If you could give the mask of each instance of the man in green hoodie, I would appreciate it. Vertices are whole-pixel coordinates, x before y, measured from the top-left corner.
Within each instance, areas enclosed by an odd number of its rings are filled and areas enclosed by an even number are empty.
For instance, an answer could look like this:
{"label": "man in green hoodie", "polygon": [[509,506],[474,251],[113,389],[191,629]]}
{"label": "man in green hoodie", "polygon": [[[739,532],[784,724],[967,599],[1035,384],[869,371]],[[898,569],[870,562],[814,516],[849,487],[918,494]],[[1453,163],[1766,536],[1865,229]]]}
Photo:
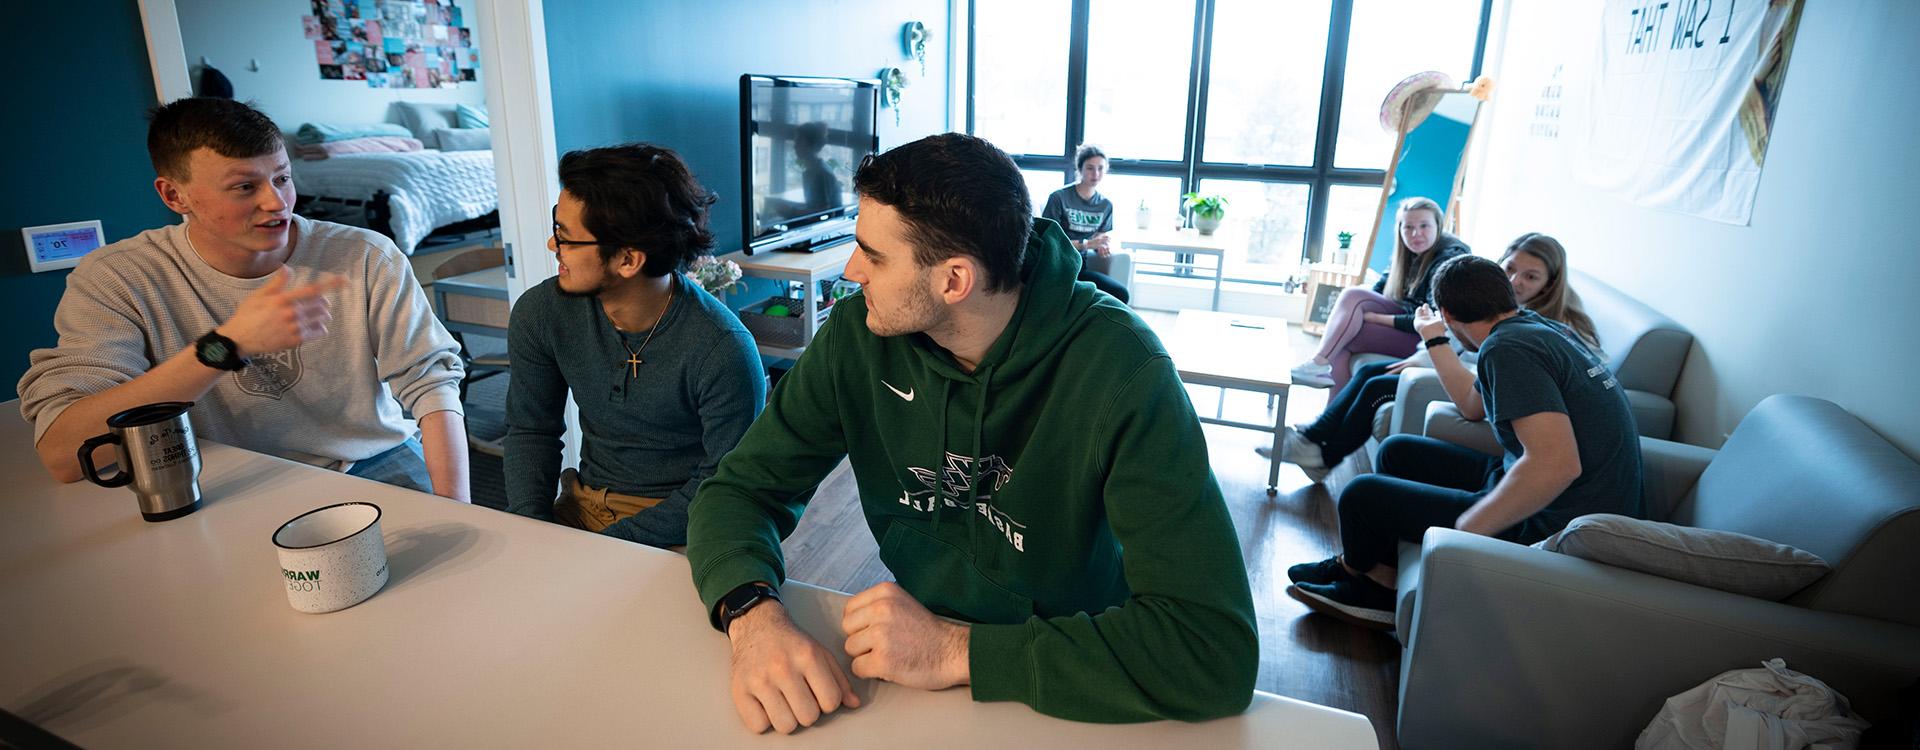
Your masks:
{"label": "man in green hoodie", "polygon": [[1235,531],[1210,467],[1202,431],[1167,353],[1147,326],[1123,305],[1076,278],[1080,260],[1057,223],[1033,217],[1023,178],[1010,158],[982,139],[947,133],[902,146],[865,162],[854,176],[860,200],[855,252],[844,273],[864,291],[845,300],[775,391],[765,412],[699,490],[690,510],[689,557],[695,583],[716,627],[732,640],[732,700],[749,729],[790,732],[858,699],[830,653],[790,622],[775,589],[785,578],[779,542],[793,530],[813,489],[845,457],[852,465],[864,514],[897,581],[869,588],[847,602],[842,623],[854,674],[930,690],[968,683],[975,701],[1018,700],[1050,715],[1085,721],[1202,720],[1241,712],[1249,703],[1259,657],[1252,603]]}

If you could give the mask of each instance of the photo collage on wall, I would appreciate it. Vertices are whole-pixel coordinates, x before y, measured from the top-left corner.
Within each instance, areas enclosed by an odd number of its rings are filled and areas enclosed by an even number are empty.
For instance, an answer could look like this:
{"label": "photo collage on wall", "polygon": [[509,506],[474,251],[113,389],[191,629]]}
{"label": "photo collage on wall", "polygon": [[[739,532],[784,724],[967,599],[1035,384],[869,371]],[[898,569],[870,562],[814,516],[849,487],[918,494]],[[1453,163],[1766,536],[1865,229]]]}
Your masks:
{"label": "photo collage on wall", "polygon": [[365,82],[370,88],[456,88],[460,82],[476,82],[479,59],[470,28],[465,25],[462,10],[449,0],[311,0],[311,14],[301,18],[305,38],[313,42],[320,74],[323,79]]}

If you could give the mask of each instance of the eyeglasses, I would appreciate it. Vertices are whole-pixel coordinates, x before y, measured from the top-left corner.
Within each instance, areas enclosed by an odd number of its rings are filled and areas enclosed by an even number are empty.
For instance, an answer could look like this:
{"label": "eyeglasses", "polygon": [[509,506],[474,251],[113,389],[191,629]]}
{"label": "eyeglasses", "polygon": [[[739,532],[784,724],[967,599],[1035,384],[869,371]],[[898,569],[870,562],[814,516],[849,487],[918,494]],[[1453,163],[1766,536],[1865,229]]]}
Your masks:
{"label": "eyeglasses", "polygon": [[551,233],[553,243],[557,246],[579,246],[583,247],[598,246],[632,247],[636,244],[609,240],[578,241],[561,239],[560,234],[561,227],[557,218],[557,203],[552,209],[552,220]]}

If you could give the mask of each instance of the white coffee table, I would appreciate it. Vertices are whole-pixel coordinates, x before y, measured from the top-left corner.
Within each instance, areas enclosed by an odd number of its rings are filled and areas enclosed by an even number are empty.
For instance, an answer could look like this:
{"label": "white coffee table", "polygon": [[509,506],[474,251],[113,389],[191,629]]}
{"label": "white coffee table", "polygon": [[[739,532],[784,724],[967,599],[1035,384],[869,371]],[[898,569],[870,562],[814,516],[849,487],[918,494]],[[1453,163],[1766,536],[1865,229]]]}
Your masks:
{"label": "white coffee table", "polygon": [[1185,383],[1269,394],[1275,415],[1272,425],[1223,419],[1219,409],[1213,417],[1199,416],[1202,422],[1272,433],[1273,437],[1267,493],[1275,495],[1280,464],[1280,445],[1284,431],[1290,373],[1287,321],[1279,318],[1185,309],[1178,314],[1174,335],[1164,339],[1180,377]]}
{"label": "white coffee table", "polygon": [[[1228,248],[1227,238],[1218,233],[1205,235],[1192,228],[1155,228],[1143,230],[1119,232],[1115,234],[1122,248],[1134,250],[1136,266],[1164,266],[1187,272],[1194,270],[1211,271],[1213,278],[1212,298],[1209,310],[1218,310],[1224,276],[1224,257]],[[1142,259],[1137,252],[1142,250],[1168,252],[1174,255],[1173,263],[1163,263]],[[1212,256],[1212,268],[1199,267],[1183,256]]]}

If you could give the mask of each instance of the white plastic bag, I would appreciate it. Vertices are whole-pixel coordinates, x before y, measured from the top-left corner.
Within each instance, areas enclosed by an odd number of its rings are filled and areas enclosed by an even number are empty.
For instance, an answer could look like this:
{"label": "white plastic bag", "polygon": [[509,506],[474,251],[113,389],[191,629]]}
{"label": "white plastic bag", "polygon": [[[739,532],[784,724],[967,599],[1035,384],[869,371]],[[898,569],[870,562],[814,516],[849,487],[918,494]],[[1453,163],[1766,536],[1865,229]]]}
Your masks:
{"label": "white plastic bag", "polygon": [[1851,714],[1847,700],[1818,679],[1787,669],[1784,660],[1777,658],[1762,662],[1762,668],[1726,671],[1701,685],[1668,699],[1634,744],[1637,750],[1704,750],[1722,748],[1733,750],[1824,750],[1856,747],[1868,723]]}

